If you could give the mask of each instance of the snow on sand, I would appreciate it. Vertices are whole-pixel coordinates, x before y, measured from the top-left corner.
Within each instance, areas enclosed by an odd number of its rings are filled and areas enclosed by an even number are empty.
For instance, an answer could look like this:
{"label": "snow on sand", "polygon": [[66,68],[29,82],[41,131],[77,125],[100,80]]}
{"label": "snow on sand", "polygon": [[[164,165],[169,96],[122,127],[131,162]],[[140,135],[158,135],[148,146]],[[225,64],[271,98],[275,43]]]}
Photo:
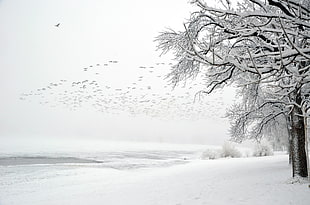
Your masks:
{"label": "snow on sand", "polygon": [[31,205],[58,205],[62,204],[71,205],[148,205],[217,205],[236,204],[267,205],[265,204],[282,205],[290,204],[299,205],[304,205],[309,204],[310,198],[310,190],[307,184],[290,184],[288,181],[290,174],[290,168],[287,162],[288,160],[286,155],[277,155],[271,157],[230,159],[210,160],[197,160],[191,163],[164,168],[148,169],[144,169],[129,171],[123,170],[91,168],[87,167],[78,169],[66,170],[66,174],[63,173],[59,176],[49,177],[36,181],[30,181],[14,185],[14,190],[0,190],[0,204],[3,205]]}

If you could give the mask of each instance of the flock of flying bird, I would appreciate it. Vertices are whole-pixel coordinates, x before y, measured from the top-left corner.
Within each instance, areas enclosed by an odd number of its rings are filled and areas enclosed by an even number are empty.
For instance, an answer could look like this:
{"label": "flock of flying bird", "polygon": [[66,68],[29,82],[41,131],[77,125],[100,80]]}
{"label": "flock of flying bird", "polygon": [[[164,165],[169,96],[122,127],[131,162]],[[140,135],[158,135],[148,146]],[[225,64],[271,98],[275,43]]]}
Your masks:
{"label": "flock of flying bird", "polygon": [[[71,81],[67,79],[62,79],[55,82],[51,82],[43,87],[27,92],[21,94],[20,99],[27,101],[36,101],[43,105],[47,105],[51,107],[64,107],[72,110],[93,108],[98,111],[103,113],[114,114],[127,113],[131,115],[146,115],[152,117],[180,119],[200,119],[214,115],[218,115],[216,104],[224,105],[222,99],[217,99],[215,103],[211,103],[206,100],[199,100],[194,102],[194,97],[199,89],[193,89],[199,87],[197,83],[192,85],[174,89],[164,80],[165,76],[159,70],[164,67],[165,69],[173,63],[168,63],[158,62],[151,66],[138,66],[143,73],[134,80],[126,85],[121,86],[117,85],[109,84],[108,80],[104,80],[100,77],[103,72],[107,72],[108,68],[112,68],[120,62],[116,60],[110,60],[103,63],[98,63],[84,67],[80,71],[88,74],[86,79]],[[54,26],[59,27],[60,23]]]}
{"label": "flock of flying bird", "polygon": [[97,69],[100,68],[111,68],[120,62],[112,60],[102,64],[98,63],[82,68],[81,72],[92,74],[86,79],[71,81],[64,79],[49,83],[43,87],[21,94],[20,99],[27,101],[36,101],[43,105],[47,105],[51,107],[64,107],[72,110],[93,108],[100,112],[108,114],[119,114],[123,113],[136,116],[143,115],[164,119],[194,119],[209,118],[219,114],[217,110],[218,106],[224,106],[223,100],[219,98],[210,103],[207,97],[199,100],[194,100],[195,94],[199,91],[197,82],[189,86],[179,87],[174,89],[164,80],[165,76],[159,73],[161,69],[157,67],[163,68],[167,63],[157,63],[152,66],[138,66],[143,73],[128,84],[116,87],[113,83],[109,84],[107,80],[100,78],[101,72],[108,72],[107,69]]}

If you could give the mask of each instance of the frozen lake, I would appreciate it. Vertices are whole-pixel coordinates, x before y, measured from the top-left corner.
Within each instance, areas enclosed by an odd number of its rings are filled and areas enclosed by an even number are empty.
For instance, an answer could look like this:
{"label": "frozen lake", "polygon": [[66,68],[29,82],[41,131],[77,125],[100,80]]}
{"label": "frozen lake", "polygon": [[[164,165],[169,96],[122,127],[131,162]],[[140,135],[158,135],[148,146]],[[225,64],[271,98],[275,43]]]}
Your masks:
{"label": "frozen lake", "polygon": [[78,152],[74,153],[70,152],[54,153],[24,153],[0,155],[0,170],[14,169],[17,167],[24,167],[24,169],[35,167],[38,169],[46,167],[52,168],[65,167],[69,169],[72,168],[85,167],[108,168],[123,170],[128,170],[142,168],[148,168],[163,167],[186,163],[199,157],[200,152],[196,150],[189,151],[173,150],[139,150],[135,151],[131,150],[131,151],[88,152]]}
{"label": "frozen lake", "polygon": [[6,149],[1,149],[0,154],[0,166],[1,170],[12,169],[15,167],[34,167],[32,166],[43,168],[47,166],[51,168],[65,167],[69,169],[72,168],[85,167],[110,168],[120,170],[128,170],[142,168],[150,168],[171,166],[177,164],[181,164],[189,162],[200,157],[202,152],[206,146],[190,145],[176,145],[170,144],[148,143],[108,142],[99,142],[101,143],[85,144],[83,146],[75,144],[58,145],[50,147],[47,149],[43,147],[35,147],[32,149]]}

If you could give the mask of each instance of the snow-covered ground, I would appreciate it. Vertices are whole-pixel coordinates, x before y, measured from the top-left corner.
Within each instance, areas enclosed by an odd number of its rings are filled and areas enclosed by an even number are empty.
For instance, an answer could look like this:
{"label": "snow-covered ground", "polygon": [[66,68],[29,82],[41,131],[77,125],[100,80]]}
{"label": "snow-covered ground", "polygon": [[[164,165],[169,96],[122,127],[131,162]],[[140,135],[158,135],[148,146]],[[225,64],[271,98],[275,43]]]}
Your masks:
{"label": "snow-covered ground", "polygon": [[[262,205],[271,204],[284,205],[288,204],[301,205],[309,204],[310,198],[310,189],[307,183],[291,183],[290,176],[290,167],[288,163],[287,155],[277,155],[269,157],[208,160],[199,160],[199,153],[202,147],[196,147],[176,146],[177,150],[170,147],[163,147],[156,149],[133,149],[125,151],[112,152],[115,158],[114,164],[110,161],[107,166],[103,161],[109,157],[108,151],[100,154],[88,153],[75,154],[72,158],[57,153],[57,158],[50,153],[43,158],[42,153],[38,156],[27,154],[22,156],[28,160],[28,164],[13,163],[0,166],[0,205],[57,205],[62,204],[83,205],[87,204],[94,205],[167,205],[240,204]],[[12,153],[7,155],[2,154],[2,160],[14,160]],[[51,163],[40,163],[42,158]],[[80,162],[78,156],[83,158]],[[19,157],[17,161],[23,159]],[[68,163],[72,159],[73,163]]]}

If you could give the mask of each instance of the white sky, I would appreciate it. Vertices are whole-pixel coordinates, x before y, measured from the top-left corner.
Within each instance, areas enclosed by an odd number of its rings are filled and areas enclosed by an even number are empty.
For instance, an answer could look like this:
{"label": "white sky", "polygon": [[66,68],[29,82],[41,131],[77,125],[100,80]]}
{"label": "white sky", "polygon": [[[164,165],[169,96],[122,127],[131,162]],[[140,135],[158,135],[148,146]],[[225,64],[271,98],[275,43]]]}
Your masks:
{"label": "white sky", "polygon": [[[166,28],[183,29],[182,23],[188,18],[191,5],[185,0],[159,0],[153,1],[133,0],[129,1],[121,0],[17,0],[0,0],[0,114],[0,139],[37,139],[90,138],[114,140],[141,140],[184,143],[196,143],[219,144],[228,138],[229,123],[221,117],[232,99],[230,91],[204,98],[199,102],[191,105],[186,103],[193,102],[193,96],[202,87],[201,81],[191,82],[172,91],[163,78],[169,71],[172,56],[159,57],[160,52],[156,50],[155,36]],[[69,97],[76,96],[79,88],[71,86],[73,82],[81,82],[85,80],[95,81],[101,89],[101,107],[94,107],[95,99],[86,100],[86,96],[95,94],[94,88],[87,84],[87,94],[83,90],[81,107],[68,106],[72,101]],[[114,101],[118,104],[115,109],[111,109]],[[128,114],[129,107],[136,115]],[[109,107],[107,111],[102,111],[102,107]],[[56,23],[60,23],[60,27],[54,27]]]}

